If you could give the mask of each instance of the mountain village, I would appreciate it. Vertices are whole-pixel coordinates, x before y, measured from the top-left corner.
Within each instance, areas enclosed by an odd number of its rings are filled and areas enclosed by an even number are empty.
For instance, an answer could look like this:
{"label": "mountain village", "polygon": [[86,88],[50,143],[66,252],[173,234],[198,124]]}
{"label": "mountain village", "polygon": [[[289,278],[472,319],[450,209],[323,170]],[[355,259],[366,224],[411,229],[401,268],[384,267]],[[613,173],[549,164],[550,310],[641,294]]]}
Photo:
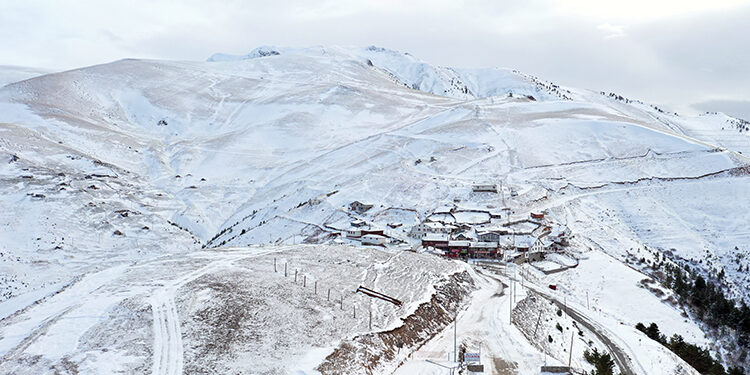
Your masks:
{"label": "mountain village", "polygon": [[[468,206],[457,199],[449,205],[445,205],[436,209],[420,222],[410,227],[401,222],[382,224],[371,223],[360,216],[373,208],[373,204],[356,201],[349,204],[348,209],[352,215],[358,217],[350,222],[350,227],[343,231],[338,242],[359,244],[365,246],[374,246],[429,253],[443,257],[465,260],[474,259],[495,260],[520,264],[527,262],[540,262],[538,267],[548,272],[567,269],[571,263],[571,259],[561,262],[542,262],[551,254],[557,254],[556,259],[563,258],[572,237],[571,231],[566,225],[556,222],[544,212],[515,212],[508,206],[496,207],[490,204],[485,207]],[[505,202],[504,190],[496,184],[472,184],[472,194],[486,196],[501,195],[500,201]],[[517,191],[510,189],[506,189],[510,197],[517,196]]]}

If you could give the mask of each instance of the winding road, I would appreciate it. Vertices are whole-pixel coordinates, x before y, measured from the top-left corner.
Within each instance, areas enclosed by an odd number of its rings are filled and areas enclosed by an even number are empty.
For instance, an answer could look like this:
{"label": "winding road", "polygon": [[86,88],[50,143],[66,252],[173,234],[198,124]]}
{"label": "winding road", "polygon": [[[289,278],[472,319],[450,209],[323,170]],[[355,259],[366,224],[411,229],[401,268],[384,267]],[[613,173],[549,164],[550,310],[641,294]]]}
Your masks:
{"label": "winding road", "polygon": [[[612,340],[613,334],[603,327],[579,311],[560,301],[555,297],[548,294],[545,289],[532,283],[527,278],[524,285],[535,294],[556,304],[558,308],[564,311],[575,321],[585,327],[591,332],[606,346],[607,350],[612,356],[622,375],[638,375],[646,372],[634,370],[634,365],[625,349],[624,349]],[[497,272],[497,269],[487,268],[490,272]],[[520,280],[509,276],[510,279],[520,282]]]}
{"label": "winding road", "polygon": [[597,324],[593,322],[576,310],[567,305],[567,308],[564,304],[557,300],[541,294],[537,294],[544,298],[552,301],[556,304],[558,308],[564,311],[574,320],[585,327],[595,335],[607,348],[608,352],[612,354],[614,360],[622,375],[637,375],[638,373],[634,371],[629,357],[622,348],[621,348],[610,339],[609,332],[607,332]]}

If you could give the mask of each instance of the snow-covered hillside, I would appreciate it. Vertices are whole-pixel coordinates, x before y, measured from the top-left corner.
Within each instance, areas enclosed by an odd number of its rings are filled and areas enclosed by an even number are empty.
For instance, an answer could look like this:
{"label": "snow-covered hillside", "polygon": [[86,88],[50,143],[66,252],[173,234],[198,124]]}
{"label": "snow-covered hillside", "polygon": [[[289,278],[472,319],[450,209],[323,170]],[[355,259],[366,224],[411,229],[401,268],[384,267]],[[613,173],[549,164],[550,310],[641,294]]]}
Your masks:
{"label": "snow-covered hillside", "polygon": [[[288,246],[350,242],[341,235],[356,220],[363,220],[404,242],[401,249],[417,245],[406,233],[440,206],[455,205],[470,209],[510,208],[513,214],[544,210],[557,222],[567,224],[576,235],[582,266],[555,277],[537,276],[540,284],[556,282],[570,285],[563,293],[580,308],[587,292],[600,300],[599,323],[658,321],[666,334],[679,333],[697,343],[709,344],[699,325],[682,317],[682,311],[643,291],[639,267],[630,260],[664,252],[673,260],[692,261],[702,275],[713,277],[724,271],[723,288],[737,298],[747,299],[750,281],[740,269],[748,269],[750,206],[750,141],[746,123],[717,113],[688,118],[615,95],[564,87],[509,69],[463,69],[434,66],[406,53],[375,47],[357,48],[324,47],[290,48],[265,46],[240,57],[218,53],[205,62],[137,60],[130,59],[27,79],[0,88],[0,339],[7,344],[0,358],[21,358],[44,350],[23,343],[42,334],[43,320],[72,306],[55,305],[52,315],[36,315],[28,308],[103,272],[126,272],[158,259],[201,258],[200,248],[271,244]],[[106,347],[100,328],[76,333],[72,351],[59,353],[51,362],[91,366],[117,354],[127,370],[150,368],[147,348],[138,353],[96,354],[97,361],[86,359],[87,349]],[[105,299],[93,315],[115,319],[107,329],[117,330],[123,300],[152,289],[131,289],[120,281],[91,301]],[[491,300],[498,282],[476,273],[473,280],[483,288],[475,295],[495,304],[483,308],[510,307],[506,299]],[[511,356],[528,368],[535,367],[543,356],[530,344]],[[639,354],[639,333],[630,328],[617,331],[622,345]],[[517,195],[472,192],[473,183],[496,183]],[[193,301],[181,301],[180,314],[197,310],[208,295],[196,295]],[[306,343],[313,362],[331,342]],[[632,296],[645,304],[642,309],[630,310],[619,295]],[[626,277],[590,273],[603,264]],[[354,200],[374,205],[364,213],[348,208]],[[202,322],[193,321],[182,327],[199,337]],[[151,314],[141,301],[128,307],[147,318]],[[343,329],[329,339],[358,341]],[[147,285],[150,276],[133,274],[133,285]],[[197,346],[184,348],[184,361],[200,353]],[[44,336],[51,342],[66,335],[64,330]],[[157,306],[153,314],[170,314],[171,306]],[[149,337],[147,323],[133,340]],[[647,358],[672,362],[667,352]],[[424,266],[445,273],[442,263]],[[634,368],[648,369],[649,363],[635,361]],[[465,319],[477,320],[476,311],[469,311]],[[501,356],[500,343],[488,347]],[[258,350],[242,345],[243,354]]]}
{"label": "snow-covered hillside", "polygon": [[50,73],[51,71],[43,69],[22,67],[16,66],[0,65],[0,87],[4,86],[11,83],[20,81],[28,79]]}
{"label": "snow-covered hillside", "polygon": [[[303,246],[238,248],[195,252],[187,256],[170,256],[151,261],[125,264],[87,275],[73,284],[46,296],[41,304],[24,308],[4,319],[0,332],[0,372],[33,374],[78,371],[85,373],[144,373],[169,374],[190,373],[267,373],[313,371],[344,339],[369,331],[385,332],[402,324],[401,319],[421,316],[420,305],[429,301],[435,291],[433,287],[450,283],[449,276],[463,272],[461,265],[434,257],[407,252],[391,253],[368,249],[309,245]],[[354,292],[361,285],[398,297],[403,304],[399,306]],[[460,290],[471,290],[471,283],[456,284]],[[386,346],[368,348],[371,352],[394,349]],[[420,345],[426,336],[403,348]],[[36,336],[24,337],[26,331],[39,332]],[[382,361],[385,367],[394,366],[393,361]]]}

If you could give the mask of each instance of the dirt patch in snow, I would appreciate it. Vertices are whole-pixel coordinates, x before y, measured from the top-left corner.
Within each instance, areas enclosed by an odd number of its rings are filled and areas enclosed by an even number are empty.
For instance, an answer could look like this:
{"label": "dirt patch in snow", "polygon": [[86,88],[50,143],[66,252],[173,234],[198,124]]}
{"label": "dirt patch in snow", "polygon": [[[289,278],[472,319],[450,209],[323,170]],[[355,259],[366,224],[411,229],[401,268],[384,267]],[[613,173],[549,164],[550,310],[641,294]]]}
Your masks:
{"label": "dirt patch in snow", "polygon": [[515,362],[511,362],[505,361],[499,358],[493,358],[493,365],[495,370],[494,374],[503,375],[513,375],[517,374],[517,365]]}

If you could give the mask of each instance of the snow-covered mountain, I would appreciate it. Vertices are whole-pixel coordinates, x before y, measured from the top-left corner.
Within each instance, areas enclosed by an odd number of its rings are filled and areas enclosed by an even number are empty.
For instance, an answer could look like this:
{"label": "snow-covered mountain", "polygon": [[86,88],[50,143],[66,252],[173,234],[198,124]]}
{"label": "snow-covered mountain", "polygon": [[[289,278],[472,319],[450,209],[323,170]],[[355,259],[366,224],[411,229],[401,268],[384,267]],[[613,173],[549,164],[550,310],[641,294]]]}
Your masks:
{"label": "snow-covered mountain", "polygon": [[16,66],[0,65],[0,87],[1,87],[7,84],[16,82],[47,74],[52,72],[50,70],[35,68],[31,68]]}
{"label": "snow-covered mountain", "polygon": [[[667,334],[679,333],[697,343],[710,345],[697,323],[682,317],[683,311],[638,285],[646,268],[632,259],[656,260],[666,253],[670,259],[690,261],[707,278],[722,274],[722,288],[733,297],[747,299],[750,280],[742,270],[749,267],[750,223],[750,136],[747,122],[720,114],[685,117],[618,95],[565,87],[508,69],[460,69],[434,66],[408,54],[381,48],[288,48],[264,46],[242,56],[215,54],[205,62],[126,60],[42,76],[8,84],[0,89],[0,344],[0,358],[16,361],[0,371],[18,371],[34,354],[46,357],[43,367],[72,363],[82,367],[112,359],[128,372],[150,367],[151,349],[108,355],[90,334],[104,330],[92,323],[76,331],[67,326],[54,330],[52,317],[66,315],[73,305],[51,305],[49,314],[29,312],[70,286],[113,270],[106,284],[86,283],[96,289],[99,314],[116,314],[126,301],[144,310],[143,296],[152,292],[139,267],[152,267],[159,274],[171,272],[163,259],[206,258],[201,248],[257,245],[332,244],[353,220],[361,219],[381,227],[398,223],[391,235],[407,240],[406,231],[441,206],[456,204],[466,208],[508,207],[518,213],[543,210],[575,233],[583,258],[581,267],[562,274],[541,276],[539,282],[566,284],[567,302],[586,306],[595,299],[602,323],[657,322]],[[663,372],[683,366],[667,352],[641,349],[634,328],[612,328],[631,351],[668,364]],[[53,334],[72,336],[79,345],[46,354],[38,336],[53,340]],[[518,196],[474,194],[472,183],[496,182]],[[507,354],[523,368],[533,368],[542,354]],[[436,284],[450,266],[424,263],[434,274],[427,278]],[[352,201],[370,202],[374,208],[360,214],[347,208]],[[318,350],[348,337],[340,331],[327,342],[308,343]],[[429,296],[429,288],[411,297],[415,304]],[[140,288],[127,290],[129,275],[135,278]],[[633,361],[650,375],[648,362]]]}

